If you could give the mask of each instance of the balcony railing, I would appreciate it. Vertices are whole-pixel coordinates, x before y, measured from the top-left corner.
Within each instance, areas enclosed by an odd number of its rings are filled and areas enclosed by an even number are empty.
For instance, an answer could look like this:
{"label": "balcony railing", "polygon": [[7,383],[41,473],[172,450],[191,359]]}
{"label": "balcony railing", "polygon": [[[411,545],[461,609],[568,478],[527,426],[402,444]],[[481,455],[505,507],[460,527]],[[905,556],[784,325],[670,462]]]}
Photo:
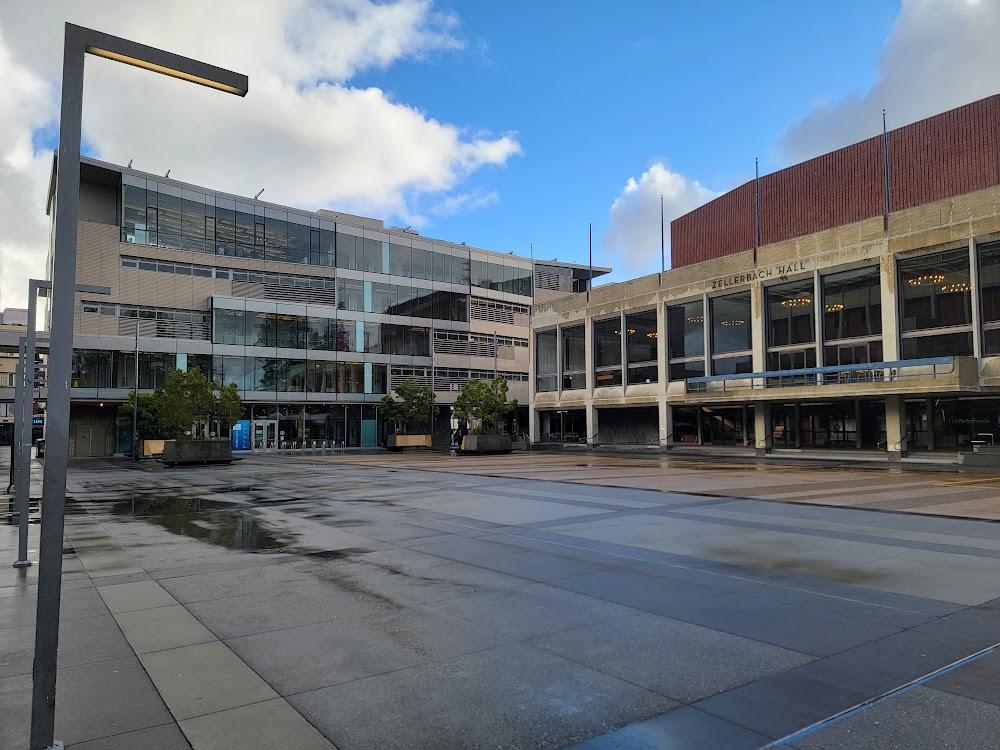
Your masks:
{"label": "balcony railing", "polygon": [[883,362],[874,362],[855,365],[817,367],[792,370],[781,370],[690,378],[686,380],[688,392],[693,393],[742,389],[760,389],[807,385],[811,386],[836,385],[864,382],[891,382],[911,377],[938,377],[955,373],[955,356],[940,357]]}

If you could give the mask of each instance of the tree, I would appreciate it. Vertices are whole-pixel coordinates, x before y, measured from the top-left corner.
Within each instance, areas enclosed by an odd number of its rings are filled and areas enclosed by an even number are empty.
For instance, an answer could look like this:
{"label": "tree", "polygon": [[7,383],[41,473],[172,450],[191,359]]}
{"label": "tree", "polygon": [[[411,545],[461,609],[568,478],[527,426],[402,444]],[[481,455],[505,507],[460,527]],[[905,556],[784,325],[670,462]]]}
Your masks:
{"label": "tree", "polygon": [[223,426],[230,427],[243,417],[244,411],[236,384],[232,383],[219,389],[213,414]]}
{"label": "tree", "polygon": [[[163,426],[159,408],[160,404],[154,394],[144,394],[140,393],[138,401],[139,407],[137,426],[140,440],[159,439],[163,431]],[[134,390],[128,395],[128,402],[122,405],[119,410],[121,422],[131,427],[133,419]]]}
{"label": "tree", "polygon": [[[236,384],[220,388],[196,367],[188,371],[175,370],[167,374],[165,385],[153,393],[139,395],[139,429],[140,439],[181,439],[189,432],[195,436],[203,435],[213,418],[228,426],[232,424],[242,416],[243,411]],[[120,418],[123,423],[131,424],[133,394],[129,394],[129,402],[119,409]]]}
{"label": "tree", "polygon": [[480,435],[501,434],[500,419],[516,408],[517,400],[507,402],[508,387],[506,379],[502,376],[497,376],[489,383],[479,380],[468,380],[454,404],[454,413],[472,427],[471,433]]}
{"label": "tree", "polygon": [[428,434],[431,411],[436,415],[438,410],[434,403],[435,398],[432,390],[412,380],[405,380],[393,388],[396,399],[391,395],[384,396],[380,405],[381,414],[388,420],[397,424],[396,435]]}

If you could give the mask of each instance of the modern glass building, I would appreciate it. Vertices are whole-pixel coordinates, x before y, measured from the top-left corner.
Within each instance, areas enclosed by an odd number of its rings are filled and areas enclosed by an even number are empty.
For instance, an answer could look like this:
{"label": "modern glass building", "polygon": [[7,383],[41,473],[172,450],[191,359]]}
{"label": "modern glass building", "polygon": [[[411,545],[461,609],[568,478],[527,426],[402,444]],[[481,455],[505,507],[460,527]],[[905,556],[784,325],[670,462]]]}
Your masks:
{"label": "modern glass building", "polygon": [[[138,353],[140,391],[161,387],[168,371],[198,367],[222,384],[236,383],[245,403],[253,441],[332,441],[350,448],[382,445],[387,428],[379,418],[378,401],[402,380],[412,379],[434,388],[438,402],[446,407],[468,379],[506,376],[511,395],[523,404],[507,426],[513,432],[527,429],[528,315],[531,303],[588,289],[591,277],[588,267],[526,258],[423,237],[413,231],[384,226],[381,220],[328,211],[309,212],[226,194],[90,159],[82,160],[77,282],[111,287],[110,297],[77,296],[70,451],[75,456],[96,456],[131,451],[130,427],[117,424],[117,409],[135,385],[135,358]],[[434,427],[437,441],[448,440],[449,409],[443,408]]]}

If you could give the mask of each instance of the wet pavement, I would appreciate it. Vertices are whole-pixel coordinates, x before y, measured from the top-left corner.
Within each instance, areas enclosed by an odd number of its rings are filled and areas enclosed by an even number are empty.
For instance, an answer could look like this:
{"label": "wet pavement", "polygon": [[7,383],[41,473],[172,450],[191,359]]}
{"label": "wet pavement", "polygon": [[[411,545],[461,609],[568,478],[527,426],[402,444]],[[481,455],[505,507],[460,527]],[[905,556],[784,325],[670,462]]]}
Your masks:
{"label": "wet pavement", "polygon": [[[280,725],[285,746],[360,748],[761,748],[783,740],[795,748],[980,748],[1000,732],[1000,654],[992,652],[936,677],[929,676],[1000,642],[1000,524],[930,517],[488,474],[513,470],[515,456],[461,463],[391,461],[375,456],[342,461],[257,457],[226,467],[174,469],[97,460],[72,462],[68,482],[72,495],[60,675],[60,737],[71,747],[228,747],[241,731],[241,747],[269,747]],[[0,747],[19,747],[26,736],[34,571],[23,575],[0,569],[0,640],[11,645],[0,659]],[[85,685],[103,684],[103,711],[89,713]],[[883,701],[814,729],[805,728],[887,694]],[[0,553],[12,555],[10,527],[0,527]]]}

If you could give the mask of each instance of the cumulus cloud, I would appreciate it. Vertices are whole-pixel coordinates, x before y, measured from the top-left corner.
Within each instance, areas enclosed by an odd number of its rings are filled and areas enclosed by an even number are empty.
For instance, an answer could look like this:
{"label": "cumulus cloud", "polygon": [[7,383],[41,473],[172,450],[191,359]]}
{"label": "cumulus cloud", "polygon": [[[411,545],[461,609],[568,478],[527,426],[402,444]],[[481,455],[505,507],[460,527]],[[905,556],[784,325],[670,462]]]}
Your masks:
{"label": "cumulus cloud", "polygon": [[1000,33],[1000,2],[972,0],[904,0],[879,60],[877,80],[870,90],[840,100],[819,102],[802,118],[790,126],[777,143],[777,155],[784,163],[794,163],[881,133],[881,110],[886,109],[889,128],[897,127],[1000,92],[1000,48],[995,41]]}
{"label": "cumulus cloud", "polygon": [[458,18],[435,10],[428,0],[337,0],[333,2],[253,0],[173,0],[152,4],[113,0],[96,3],[49,0],[41,14],[38,3],[5,3],[0,26],[0,194],[0,293],[3,305],[23,304],[27,274],[42,275],[47,244],[47,223],[43,213],[51,153],[36,153],[32,138],[57,121],[63,19],[170,50],[248,74],[251,93],[243,100],[97,58],[88,58],[84,110],[84,138],[99,158],[155,173],[241,195],[252,195],[264,187],[268,200],[311,209],[323,207],[399,220],[416,227],[428,222],[419,205],[451,205],[455,212],[486,204],[461,189],[469,176],[486,167],[503,165],[521,150],[515,133],[469,134],[458,124],[445,123],[377,88],[355,88],[349,82],[357,73],[462,49]]}
{"label": "cumulus cloud", "polygon": [[666,264],[670,268],[669,241],[669,222],[719,195],[699,183],[669,169],[662,162],[656,162],[637,179],[630,177],[610,208],[609,224],[601,244],[614,255],[613,266],[616,272],[624,272],[628,278],[660,271],[661,222],[660,198],[662,194],[667,247]]}

